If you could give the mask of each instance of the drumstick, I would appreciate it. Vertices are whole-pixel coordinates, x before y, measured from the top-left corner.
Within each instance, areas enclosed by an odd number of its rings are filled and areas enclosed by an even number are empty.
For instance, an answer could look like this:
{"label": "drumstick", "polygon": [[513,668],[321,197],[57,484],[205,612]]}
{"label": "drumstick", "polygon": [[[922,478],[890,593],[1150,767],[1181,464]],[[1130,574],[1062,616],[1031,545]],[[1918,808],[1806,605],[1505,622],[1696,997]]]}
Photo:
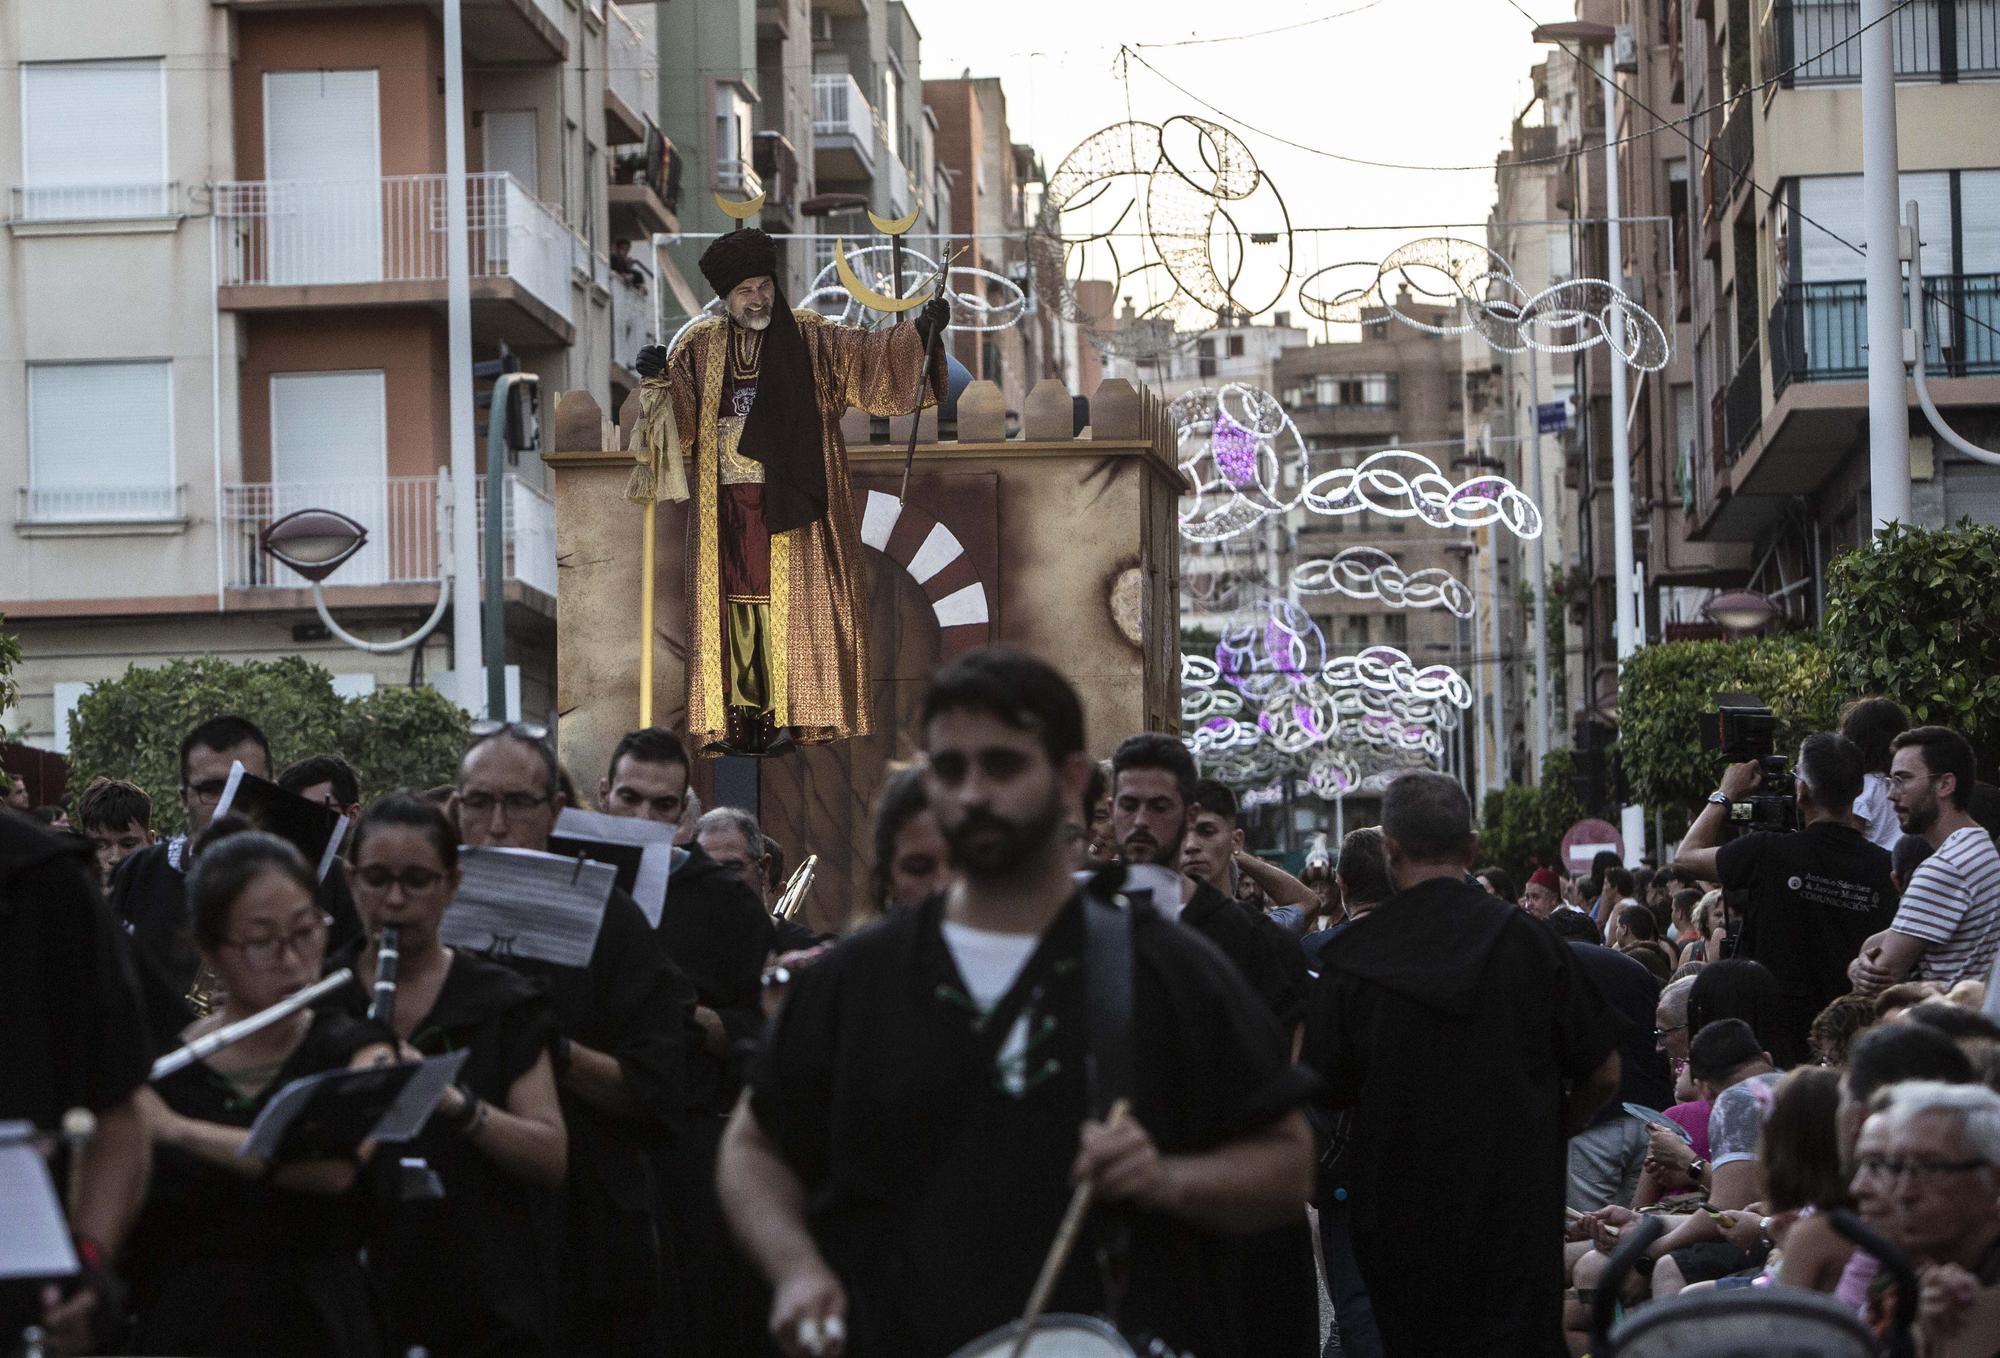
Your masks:
{"label": "drumstick", "polygon": [[[1073,1250],[1094,1199],[1094,1184],[1087,1180],[1076,1187],[1050,1250],[1032,1291],[1009,1358],[1023,1358],[1030,1342],[1034,1327],[1046,1307],[1055,1285]],[[1129,1100],[1120,1099],[1114,1103],[1106,1120],[1106,1128],[1118,1126],[1129,1113]]]}

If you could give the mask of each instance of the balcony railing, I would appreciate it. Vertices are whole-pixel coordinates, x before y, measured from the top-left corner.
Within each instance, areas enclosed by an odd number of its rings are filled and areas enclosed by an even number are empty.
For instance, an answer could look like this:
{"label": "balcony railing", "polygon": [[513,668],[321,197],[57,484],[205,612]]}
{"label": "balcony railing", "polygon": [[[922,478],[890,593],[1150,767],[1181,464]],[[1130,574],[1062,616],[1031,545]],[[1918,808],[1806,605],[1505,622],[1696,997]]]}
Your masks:
{"label": "balcony railing", "polygon": [[12,191],[12,218],[17,221],[50,222],[159,218],[174,215],[179,197],[178,183],[148,183],[123,185],[17,186]]}
{"label": "balcony railing", "polygon": [[[221,275],[222,286],[287,286],[398,282],[445,282],[447,248],[445,175],[431,174],[352,180],[224,182],[215,187],[215,210],[225,230]],[[466,177],[471,278],[512,280],[566,321],[572,320],[569,275],[571,233],[556,213],[533,198],[510,174],[487,172]]]}
{"label": "balcony railing", "polygon": [[640,348],[655,342],[654,311],[647,289],[636,285],[621,274],[613,273],[610,278],[610,297],[613,343],[612,358],[618,364],[631,365]]}
{"label": "balcony railing", "polygon": [[651,95],[658,78],[657,50],[647,37],[625,14],[620,5],[610,4],[607,23],[607,82],[610,88],[629,108],[643,116],[655,115],[656,101]]}
{"label": "balcony railing", "polygon": [[813,82],[814,100],[814,138],[845,136],[852,139],[857,153],[872,169],[875,143],[875,112],[851,73],[815,74]]}
{"label": "balcony railing", "polygon": [[721,159],[716,162],[715,171],[716,185],[719,189],[752,198],[762,190],[762,182],[752,163],[739,159]]}
{"label": "balcony railing", "polygon": [[17,521],[24,524],[69,524],[135,522],[169,522],[186,518],[186,486],[104,487],[18,486]]}
{"label": "balcony railing", "polygon": [[[369,543],[328,582],[340,586],[431,584],[439,580],[439,481],[433,477],[390,477],[374,480],[225,485],[222,521],[228,553],[227,587],[233,589],[299,589],[307,583],[259,551],[258,534],[275,519],[304,508],[332,509],[352,517],[369,530]],[[504,576],[554,597],[556,593],[554,506],[548,495],[510,474],[503,508]],[[477,491],[483,573],[485,505],[483,478]]]}
{"label": "balcony railing", "polygon": [[[1950,23],[1939,24],[1940,0],[1912,0],[1892,13],[1895,75],[1913,81],[2000,77],[2000,0],[1949,0]],[[1861,74],[1860,7],[1858,0],[1773,0],[1761,34],[1768,67],[1760,78],[1779,77],[1785,87],[1858,82]]]}
{"label": "balcony railing", "polygon": [[1744,356],[1724,395],[1724,438],[1725,462],[1732,465],[1761,426],[1762,404],[1761,356],[1754,342]]}
{"label": "balcony railing", "polygon": [[[1867,374],[1866,287],[1860,280],[1790,284],[1768,320],[1768,341],[1771,347],[1774,399],[1794,381],[1863,381]],[[1938,276],[1925,279],[1926,368],[1933,375],[1956,377],[2000,374],[2000,274]]]}

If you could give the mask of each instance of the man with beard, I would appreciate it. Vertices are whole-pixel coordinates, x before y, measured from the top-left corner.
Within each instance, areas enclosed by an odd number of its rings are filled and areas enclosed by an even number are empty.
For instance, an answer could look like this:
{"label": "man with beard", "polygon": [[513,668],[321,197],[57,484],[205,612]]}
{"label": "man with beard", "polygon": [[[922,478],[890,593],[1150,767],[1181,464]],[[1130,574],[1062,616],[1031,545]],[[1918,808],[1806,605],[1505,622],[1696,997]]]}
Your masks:
{"label": "man with beard", "polygon": [[[1180,922],[1214,943],[1280,1022],[1288,1053],[1303,1015],[1310,979],[1304,954],[1295,939],[1259,912],[1243,905],[1226,890],[1230,859],[1210,845],[1215,835],[1206,836],[1195,860],[1212,875],[1194,878],[1178,874],[1190,830],[1213,817],[1196,797],[1201,784],[1188,748],[1172,737],[1148,732],[1127,738],[1113,755],[1112,811],[1114,832],[1124,862],[1175,870],[1172,884],[1154,892],[1156,907],[1164,895],[1168,914],[1177,904]],[[1262,1356],[1312,1358],[1319,1348],[1317,1290],[1309,1221],[1302,1209],[1295,1219],[1238,1243],[1235,1252],[1241,1278],[1231,1297],[1238,1307],[1244,1353]],[[1221,842],[1233,845],[1234,796],[1230,798],[1232,836]]]}
{"label": "man with beard", "polygon": [[[725,1140],[720,1189],[738,1238],[775,1287],[770,1331],[787,1354],[940,1357],[1019,1316],[1076,1184],[1092,1183],[1100,1202],[1053,1290],[1051,1312],[1115,1312],[1123,1328],[1211,1358],[1239,1352],[1213,1321],[1218,1235],[1264,1228],[1297,1214],[1310,1180],[1311,1142],[1298,1107],[1308,1083],[1283,1057],[1275,1025],[1216,954],[1141,904],[1132,909],[1133,988],[1130,1117],[1089,1121],[1085,912],[1063,832],[1089,776],[1079,699],[1064,678],[1042,662],[996,648],[972,653],[937,674],[920,711],[929,801],[964,878],[945,892],[850,937],[794,980]],[[1130,1242],[1111,1280],[1097,1261],[1116,1221]]]}
{"label": "man with beard", "polygon": [[[761,230],[746,227],[721,236],[703,254],[699,266],[727,312],[692,324],[672,354],[650,345],[637,356],[643,410],[632,441],[641,462],[626,493],[638,504],[692,499],[687,523],[687,721],[691,743],[704,752],[753,755],[776,753],[792,741],[823,742],[867,735],[868,636],[861,545],[839,419],[850,406],[884,417],[912,414],[927,351],[949,322],[950,304],[941,296],[931,299],[914,323],[872,331],[836,324],[810,310],[792,311],[777,285],[777,245]],[[927,395],[943,400],[945,363],[933,365]]]}
{"label": "man with beard", "polygon": [[1934,850],[1913,872],[1890,929],[1869,938],[1849,970],[1857,992],[1870,996],[1906,979],[1936,981],[1948,987],[1963,979],[1985,980],[2000,951],[2000,856],[1989,833],[1968,813],[1975,782],[1975,758],[1969,743],[1957,732],[1939,725],[1908,730],[1894,739],[1888,794],[1905,834],[1921,835]]}

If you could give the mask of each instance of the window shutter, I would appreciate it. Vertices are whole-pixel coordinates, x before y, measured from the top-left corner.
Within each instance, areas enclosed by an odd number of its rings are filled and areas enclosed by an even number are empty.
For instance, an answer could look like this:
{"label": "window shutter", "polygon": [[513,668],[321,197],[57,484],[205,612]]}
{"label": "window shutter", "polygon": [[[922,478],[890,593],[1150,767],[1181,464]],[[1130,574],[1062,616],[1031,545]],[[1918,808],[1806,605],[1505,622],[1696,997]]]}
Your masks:
{"label": "window shutter", "polygon": [[31,519],[161,518],[174,511],[174,470],[172,436],[171,365],[165,361],[76,364],[33,364],[28,367]]}
{"label": "window shutter", "polygon": [[168,211],[163,61],[141,60],[38,63],[23,64],[23,179],[28,217],[159,215]]}

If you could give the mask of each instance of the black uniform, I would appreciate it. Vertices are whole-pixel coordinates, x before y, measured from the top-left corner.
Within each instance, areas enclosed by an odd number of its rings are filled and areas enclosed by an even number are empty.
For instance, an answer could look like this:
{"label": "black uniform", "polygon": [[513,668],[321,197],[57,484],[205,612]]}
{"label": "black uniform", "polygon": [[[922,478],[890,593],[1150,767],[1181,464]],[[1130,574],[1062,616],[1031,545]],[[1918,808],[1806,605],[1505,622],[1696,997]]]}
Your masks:
{"label": "black uniform", "polygon": [[[513,1178],[458,1133],[434,1117],[418,1137],[395,1154],[379,1154],[370,1162],[367,1268],[384,1313],[392,1353],[422,1344],[436,1358],[536,1358],[557,1351],[551,1281],[561,1243],[549,1230],[561,1206],[554,1195]],[[558,1032],[547,1000],[534,982],[499,964],[456,949],[436,1001],[411,1034],[410,1044],[426,1056],[469,1051],[458,1081],[488,1103],[504,1107],[510,1088],[546,1051]],[[403,1198],[398,1159],[422,1156],[444,1184],[443,1198]],[[365,1014],[370,996],[359,979],[340,993],[339,1002],[350,1016]]]}
{"label": "black uniform", "polygon": [[[233,1173],[172,1147],[156,1147],[147,1198],[125,1253],[135,1319],[133,1353],[253,1358],[279,1353],[305,1358],[370,1358],[381,1351],[379,1321],[361,1268],[362,1216],[358,1194],[327,1196],[285,1190]],[[346,1066],[360,1048],[383,1039],[379,1030],[335,1012],[317,1013],[304,1038],[263,1091],[246,1098],[223,1074],[200,1062],[160,1081],[155,1090],[174,1111],[202,1121],[247,1128],[276,1093],[292,1080]]]}
{"label": "black uniform", "polygon": [[[96,864],[88,846],[72,836],[55,835],[27,816],[0,811],[0,1035],[0,1119],[23,1119],[45,1131],[57,1131],[66,1112],[77,1106],[99,1113],[122,1104],[146,1080],[152,1052],[127,944],[95,888]],[[0,1282],[0,1333],[11,1337],[40,1316],[38,1281]]]}
{"label": "black uniform", "polygon": [[[751,1099],[760,1124],[805,1185],[811,1231],[848,1292],[854,1358],[936,1358],[1018,1315],[1070,1197],[1069,1173],[1087,1108],[1083,906],[1076,898],[1060,913],[993,1014],[1016,1008],[1033,1038],[1015,1063],[1001,1053],[1009,1022],[988,1025],[972,1003],[940,928],[943,900],[936,897],[854,934],[796,979],[754,1069]],[[1200,1152],[1276,1122],[1308,1097],[1311,1079],[1283,1058],[1281,1037],[1266,1011],[1214,949],[1141,905],[1134,908],[1133,1113],[1164,1154]],[[1223,1241],[1177,1219],[1133,1210],[1121,1322],[1210,1358],[1236,1353],[1233,1323],[1217,1324],[1213,1298],[1225,1282]],[[1096,1215],[1056,1288],[1051,1310],[1092,1312],[1107,1306],[1096,1258]]]}

